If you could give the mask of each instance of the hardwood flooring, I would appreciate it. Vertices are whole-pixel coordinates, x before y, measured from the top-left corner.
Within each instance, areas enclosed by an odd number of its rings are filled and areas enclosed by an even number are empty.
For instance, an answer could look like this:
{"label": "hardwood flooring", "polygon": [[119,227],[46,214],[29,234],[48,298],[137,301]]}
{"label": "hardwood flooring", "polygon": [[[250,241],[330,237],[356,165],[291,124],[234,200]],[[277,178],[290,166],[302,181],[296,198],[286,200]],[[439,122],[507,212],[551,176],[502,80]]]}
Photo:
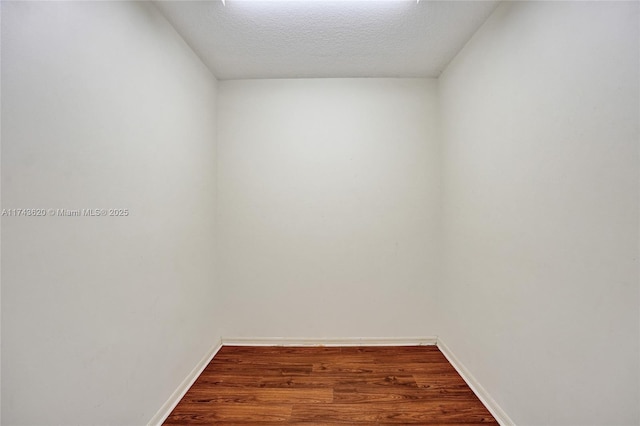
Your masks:
{"label": "hardwood flooring", "polygon": [[167,419],[165,425],[216,424],[303,424],[307,425],[356,424],[498,424],[436,346],[384,347],[240,347],[224,346],[217,354]]}

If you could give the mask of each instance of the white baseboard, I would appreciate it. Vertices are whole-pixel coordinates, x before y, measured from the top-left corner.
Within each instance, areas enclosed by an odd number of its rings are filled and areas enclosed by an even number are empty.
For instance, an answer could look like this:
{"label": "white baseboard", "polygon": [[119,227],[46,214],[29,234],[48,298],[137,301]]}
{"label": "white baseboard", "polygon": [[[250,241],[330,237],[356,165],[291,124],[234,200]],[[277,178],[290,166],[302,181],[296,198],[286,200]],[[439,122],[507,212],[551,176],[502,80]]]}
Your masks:
{"label": "white baseboard", "polygon": [[222,338],[222,345],[227,346],[403,346],[426,345],[436,345],[438,337],[432,336],[430,337],[383,338],[286,338],[282,337],[270,338],[254,338],[234,337]]}
{"label": "white baseboard", "polygon": [[469,371],[455,356],[442,340],[441,338],[438,338],[437,345],[440,350],[456,370],[462,377],[467,384],[490,412],[501,426],[515,426],[515,424],[506,413],[480,384]]}
{"label": "white baseboard", "polygon": [[189,389],[193,384],[220,349],[222,346],[222,342],[218,341],[204,356],[187,376],[158,411],[147,424],[149,426],[160,426],[166,419],[184,396]]}

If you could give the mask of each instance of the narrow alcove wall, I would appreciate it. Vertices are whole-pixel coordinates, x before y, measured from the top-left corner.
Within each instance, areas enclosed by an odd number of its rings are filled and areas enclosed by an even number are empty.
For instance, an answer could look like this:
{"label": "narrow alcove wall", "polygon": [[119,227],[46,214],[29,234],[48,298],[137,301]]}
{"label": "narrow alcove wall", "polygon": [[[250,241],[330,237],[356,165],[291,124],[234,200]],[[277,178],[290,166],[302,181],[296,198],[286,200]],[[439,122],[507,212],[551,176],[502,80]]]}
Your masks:
{"label": "narrow alcove wall", "polygon": [[451,350],[517,424],[637,424],[639,420],[639,336],[640,332],[638,264],[639,124],[639,4],[635,2],[503,2],[439,78],[444,153],[443,166],[445,279],[441,286],[442,328],[439,334]]}
{"label": "narrow alcove wall", "polygon": [[228,321],[223,328],[224,337],[355,338],[381,338],[437,335],[435,289],[439,280],[440,176],[440,147],[437,130],[437,98],[436,79],[299,79],[295,80],[250,80],[221,82],[219,93],[218,150],[219,276]]}
{"label": "narrow alcove wall", "polygon": [[[213,263],[215,235],[215,113],[216,80],[153,5],[142,2],[2,2],[2,208],[47,209],[46,217],[2,216],[2,425],[94,424],[145,425],[203,356],[219,340],[220,328]],[[127,209],[126,216],[61,216],[48,209]]]}

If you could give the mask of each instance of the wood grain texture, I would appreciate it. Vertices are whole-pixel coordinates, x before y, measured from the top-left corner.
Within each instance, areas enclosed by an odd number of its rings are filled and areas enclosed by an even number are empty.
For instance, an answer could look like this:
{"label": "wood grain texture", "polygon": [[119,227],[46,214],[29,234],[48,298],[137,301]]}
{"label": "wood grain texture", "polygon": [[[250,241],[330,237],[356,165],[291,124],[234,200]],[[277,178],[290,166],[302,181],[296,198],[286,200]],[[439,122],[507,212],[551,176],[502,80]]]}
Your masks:
{"label": "wood grain texture", "polygon": [[314,425],[353,424],[498,424],[436,346],[367,347],[243,347],[226,346],[221,349],[166,420],[165,425],[214,424],[240,425],[295,424]]}

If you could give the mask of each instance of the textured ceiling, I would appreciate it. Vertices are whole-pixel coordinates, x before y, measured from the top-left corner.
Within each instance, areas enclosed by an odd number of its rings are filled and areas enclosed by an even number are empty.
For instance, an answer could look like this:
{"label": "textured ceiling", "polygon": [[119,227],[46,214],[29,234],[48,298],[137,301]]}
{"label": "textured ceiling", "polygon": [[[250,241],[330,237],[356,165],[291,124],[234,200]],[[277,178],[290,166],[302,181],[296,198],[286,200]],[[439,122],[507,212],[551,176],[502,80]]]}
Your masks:
{"label": "textured ceiling", "polygon": [[360,1],[302,0],[226,0],[226,6],[218,0],[206,1],[156,1],[156,5],[219,79],[323,77],[437,77],[451,60],[487,18],[499,1],[422,1],[418,3],[414,0]]}

